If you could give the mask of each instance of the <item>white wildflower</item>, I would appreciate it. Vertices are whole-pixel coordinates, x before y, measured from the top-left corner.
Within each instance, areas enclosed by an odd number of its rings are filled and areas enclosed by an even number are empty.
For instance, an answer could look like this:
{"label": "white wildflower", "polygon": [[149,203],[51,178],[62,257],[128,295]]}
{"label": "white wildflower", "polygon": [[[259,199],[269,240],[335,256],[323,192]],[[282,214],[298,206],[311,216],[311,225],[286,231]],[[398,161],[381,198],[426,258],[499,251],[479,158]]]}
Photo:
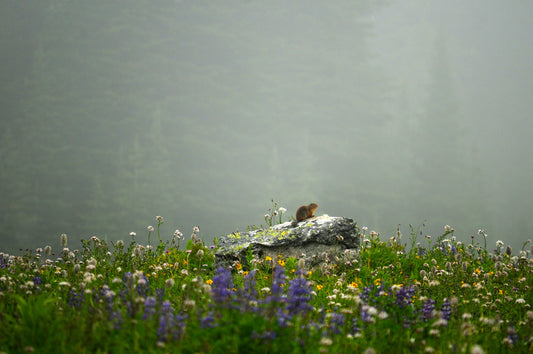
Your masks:
{"label": "white wildflower", "polygon": [[476,344],[471,347],[470,352],[472,354],[484,354],[484,351],[480,345]]}
{"label": "white wildflower", "polygon": [[89,272],[85,272],[87,273],[84,273],[84,280],[86,283],[90,283],[95,280],[96,280],[96,278],[94,274]]}
{"label": "white wildflower", "polygon": [[332,345],[333,342],[332,339],[331,339],[327,337],[322,337],[320,341],[320,345],[323,345],[328,346]]}
{"label": "white wildflower", "polygon": [[472,318],[472,315],[469,313],[463,313],[462,317],[464,320],[468,320]]}
{"label": "white wildflower", "polygon": [[379,311],[378,318],[383,320],[384,319],[388,318],[388,314],[384,311],[381,311],[380,313]]}

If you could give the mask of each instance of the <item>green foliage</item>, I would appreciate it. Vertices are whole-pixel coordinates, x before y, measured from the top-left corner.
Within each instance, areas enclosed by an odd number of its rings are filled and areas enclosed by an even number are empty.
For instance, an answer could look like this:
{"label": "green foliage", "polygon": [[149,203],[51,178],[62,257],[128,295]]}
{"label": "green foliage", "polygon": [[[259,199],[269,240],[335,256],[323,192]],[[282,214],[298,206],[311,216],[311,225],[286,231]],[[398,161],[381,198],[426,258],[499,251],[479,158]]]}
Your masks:
{"label": "green foliage", "polygon": [[16,303],[14,311],[7,312],[3,309],[3,325],[1,330],[2,336],[11,338],[10,344],[6,349],[10,347],[14,350],[22,345],[25,347],[37,347],[41,348],[45,351],[49,350],[53,351],[58,349],[56,346],[61,344],[61,340],[57,334],[66,328],[63,317],[57,318],[57,298],[49,294],[44,294],[33,297],[24,297],[20,295],[13,295],[13,299]]}
{"label": "green foliage", "polygon": [[[529,307],[533,302],[533,260],[530,250],[523,249],[516,257],[499,241],[495,254],[489,254],[474,238],[467,244],[457,241],[450,227],[433,243],[429,238],[427,248],[420,245],[407,251],[401,243],[401,233],[386,242],[375,232],[363,236],[359,258],[339,262],[325,258],[322,266],[312,270],[299,269],[297,258],[256,259],[252,253],[247,254],[248,270],[236,262],[231,271],[213,268],[214,251],[200,240],[196,229],[184,250],[163,242],[152,248],[135,243],[134,234],[128,247],[122,242],[111,244],[96,237],[83,241],[83,251],[64,251],[57,260],[44,259],[41,251],[18,257],[0,254],[0,322],[0,351],[77,352],[171,351],[188,352],[358,352],[371,348],[379,352],[447,352],[452,348],[460,352],[470,351],[478,346],[486,351],[528,351],[532,350],[533,312]],[[481,229],[477,237],[486,238]]]}

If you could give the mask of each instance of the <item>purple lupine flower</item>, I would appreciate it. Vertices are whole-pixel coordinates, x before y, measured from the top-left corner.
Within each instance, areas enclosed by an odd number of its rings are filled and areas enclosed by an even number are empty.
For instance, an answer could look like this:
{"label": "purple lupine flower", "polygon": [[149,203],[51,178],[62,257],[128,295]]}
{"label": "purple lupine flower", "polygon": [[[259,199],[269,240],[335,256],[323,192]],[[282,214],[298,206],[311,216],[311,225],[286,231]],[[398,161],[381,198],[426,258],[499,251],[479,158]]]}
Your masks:
{"label": "purple lupine flower", "polygon": [[401,308],[403,308],[411,304],[411,300],[414,295],[416,289],[412,286],[403,286],[397,291],[396,296],[395,304]]}
{"label": "purple lupine flower", "polygon": [[177,340],[182,337],[185,331],[186,319],[188,318],[188,314],[178,314],[174,316],[174,320],[175,326],[173,330],[173,337],[176,341]]}
{"label": "purple lupine flower", "polygon": [[283,302],[284,297],[283,290],[283,286],[286,282],[286,278],[285,271],[284,267],[279,265],[274,268],[274,273],[272,283],[270,290],[271,295],[264,300],[264,304],[270,304],[271,307],[275,306],[275,305]]}
{"label": "purple lupine flower", "polygon": [[136,288],[138,295],[142,297],[147,297],[150,289],[149,287],[150,283],[148,279],[145,274],[143,274],[139,276],[138,283],[136,287]]}
{"label": "purple lupine flower", "polygon": [[130,272],[125,272],[123,275],[123,283],[126,289],[130,290],[134,286],[135,280],[132,273]]}
{"label": "purple lupine flower", "polygon": [[442,241],[440,248],[441,252],[445,255],[449,254],[448,253],[448,249],[447,251],[446,244],[443,242]]}
{"label": "purple lupine flower", "polygon": [[276,316],[277,322],[280,328],[281,327],[282,328],[287,327],[292,317],[281,309],[278,309]]}
{"label": "purple lupine flower", "polygon": [[72,290],[71,290],[67,296],[67,304],[72,307],[74,307],[78,309],[80,309],[83,301],[83,294],[82,292],[78,293],[76,291]]}
{"label": "purple lupine flower", "polygon": [[135,310],[136,306],[132,303],[132,301],[128,299],[129,300],[126,300],[124,304],[125,304],[127,316],[132,318],[135,317]]}
{"label": "purple lupine flower", "polygon": [[114,291],[110,290],[107,288],[103,287],[100,292],[96,294],[96,299],[95,303],[97,303],[99,297],[102,299],[106,305],[106,309],[108,314],[108,320],[113,323],[115,329],[120,329],[122,324],[123,320],[121,312],[114,310],[114,304],[116,295]]}
{"label": "purple lupine flower", "polygon": [[41,278],[39,276],[35,276],[33,279],[34,284],[36,285],[40,285],[42,282]]}
{"label": "purple lupine flower", "polygon": [[223,267],[219,267],[216,272],[213,278],[212,289],[212,293],[214,302],[219,305],[227,304],[231,304],[233,294],[232,290],[233,286],[233,281],[231,272],[227,269]]}
{"label": "purple lupine flower", "polygon": [[142,318],[144,320],[148,320],[152,318],[155,313],[156,300],[155,298],[150,296],[145,300],[144,305],[144,312]]}
{"label": "purple lupine flower", "polygon": [[287,293],[288,303],[287,308],[289,315],[296,315],[301,313],[305,313],[313,309],[309,303],[312,297],[311,292],[312,291],[310,283],[301,274],[293,279],[289,282]]}
{"label": "purple lupine flower", "polygon": [[458,254],[457,253],[457,250],[454,244],[453,246],[452,244],[451,251],[453,254],[454,255]]}
{"label": "purple lupine flower", "polygon": [[519,337],[518,339],[518,335],[513,325],[510,325],[507,330],[507,337],[508,341],[514,345],[517,344]]}
{"label": "purple lupine flower", "polygon": [[255,270],[250,271],[248,275],[244,278],[244,289],[243,289],[245,294],[248,294],[250,300],[255,300],[257,297],[256,281],[255,277],[257,272],[257,270],[253,269]]}
{"label": "purple lupine flower", "polygon": [[330,330],[332,334],[340,334],[345,323],[345,317],[342,313],[333,312],[329,325]]}
{"label": "purple lupine flower", "polygon": [[250,309],[255,309],[254,303],[257,303],[257,298],[256,281],[255,277],[257,272],[256,270],[251,270],[244,279],[244,287],[238,291],[238,298],[240,302],[241,311],[246,311]]}
{"label": "purple lupine flower", "polygon": [[165,291],[165,288],[159,288],[155,290],[157,302],[161,304],[164,299]]}
{"label": "purple lupine flower", "polygon": [[358,326],[358,321],[357,317],[355,317],[352,319],[351,326],[351,333],[354,334],[358,333],[360,330],[360,328]]}
{"label": "purple lupine flower", "polygon": [[123,319],[122,315],[120,311],[111,311],[109,316],[109,320],[113,323],[115,331],[121,329],[123,321]]}
{"label": "purple lupine flower", "polygon": [[260,334],[254,331],[252,331],[251,335],[252,339],[260,339],[268,341],[271,341],[275,339],[276,337],[276,332],[274,331],[266,331]]}
{"label": "purple lupine flower", "polygon": [[106,309],[110,312],[112,311],[114,302],[115,294],[114,292],[108,289],[104,288],[102,288],[100,292],[101,299],[102,298],[103,298],[106,304]]}
{"label": "purple lupine flower", "polygon": [[435,308],[435,301],[431,299],[426,299],[428,300],[424,301],[422,309],[422,316],[421,316],[424,321],[426,321],[432,318],[433,318],[433,312]]}
{"label": "purple lupine flower", "polygon": [[362,310],[361,311],[361,320],[364,322],[371,322],[372,320],[371,314],[369,313],[368,308],[367,306],[363,306]]}
{"label": "purple lupine flower", "polygon": [[124,305],[125,306],[128,317],[134,317],[134,310],[135,306],[133,305],[132,304],[131,300],[129,297],[129,288],[127,288],[126,282],[130,281],[128,280],[125,275],[124,280],[124,286],[126,287],[119,292],[119,297]]}
{"label": "purple lupine flower", "polygon": [[158,337],[160,341],[164,342],[169,340],[171,331],[174,324],[174,317],[172,304],[167,300],[163,302],[162,307],[160,311],[159,325],[157,333]]}
{"label": "purple lupine flower", "polygon": [[369,298],[370,294],[374,287],[374,285],[370,285],[369,287],[364,287],[362,292],[360,296],[361,300],[363,300],[364,303],[368,303]]}
{"label": "purple lupine flower", "polygon": [[202,325],[200,325],[202,329],[215,327],[215,320],[212,312],[210,312],[200,320],[201,324]]}
{"label": "purple lupine flower", "polygon": [[274,270],[273,281],[272,280],[271,292],[273,296],[277,296],[278,297],[282,295],[283,291],[283,284],[285,284],[286,280],[285,271],[284,267],[280,266],[276,266]]}
{"label": "purple lupine flower", "polygon": [[442,311],[441,317],[447,321],[449,321],[451,317],[452,312],[451,301],[447,298],[446,298],[443,303],[441,307],[441,313]]}

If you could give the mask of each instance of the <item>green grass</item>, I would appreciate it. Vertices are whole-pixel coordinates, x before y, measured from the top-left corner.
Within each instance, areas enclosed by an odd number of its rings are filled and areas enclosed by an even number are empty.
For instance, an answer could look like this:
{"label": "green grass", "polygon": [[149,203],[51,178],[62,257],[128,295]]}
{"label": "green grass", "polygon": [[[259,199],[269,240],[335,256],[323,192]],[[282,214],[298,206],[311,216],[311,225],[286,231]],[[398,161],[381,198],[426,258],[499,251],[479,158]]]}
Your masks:
{"label": "green grass", "polygon": [[513,353],[533,351],[533,261],[530,250],[523,249],[516,256],[499,241],[493,254],[487,250],[483,231],[467,243],[457,241],[450,227],[437,240],[425,239],[418,245],[414,231],[411,236],[411,247],[406,249],[399,234],[384,242],[377,233],[361,236],[362,249],[357,259],[340,264],[328,263],[312,271],[298,269],[298,259],[249,259],[250,270],[237,263],[229,269],[214,269],[214,246],[208,247],[195,235],[196,240],[188,240],[185,250],[179,248],[179,234],[167,241],[161,239],[158,220],[158,244],[153,247],[139,244],[133,236],[129,243],[108,243],[95,237],[84,241],[81,250],[63,249],[55,256],[45,254],[49,249],[32,251],[20,256],[0,254],[0,352],[115,353],[137,352],[296,353],[386,352],[391,353],[434,352],[442,353],[459,352]]}

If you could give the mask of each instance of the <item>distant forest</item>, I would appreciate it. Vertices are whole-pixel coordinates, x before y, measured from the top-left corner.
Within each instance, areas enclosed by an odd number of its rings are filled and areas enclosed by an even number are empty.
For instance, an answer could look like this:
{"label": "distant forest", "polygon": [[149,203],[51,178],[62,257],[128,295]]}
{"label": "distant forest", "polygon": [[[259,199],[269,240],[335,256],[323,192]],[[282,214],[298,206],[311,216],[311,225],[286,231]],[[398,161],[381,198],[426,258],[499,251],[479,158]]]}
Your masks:
{"label": "distant forest", "polygon": [[[425,92],[416,107],[401,104],[401,90],[388,80],[376,64],[370,44],[374,36],[369,14],[387,5],[378,1],[332,2],[234,1],[100,1],[26,0],[0,3],[1,58],[0,133],[0,235],[3,249],[57,244],[58,235],[65,232],[75,238],[106,235],[110,240],[126,239],[130,231],[141,232],[163,214],[167,233],[199,224],[208,238],[261,222],[263,211],[270,206],[270,198],[280,199],[288,208],[315,201],[323,208],[316,212],[360,218],[384,232],[394,232],[395,225],[405,220],[417,225],[431,215],[431,224],[440,227],[452,222],[465,232],[491,225],[488,169],[479,163],[479,147],[467,137],[473,134],[465,120],[447,58],[446,41],[434,41]],[[523,215],[508,221],[527,225]]]}

